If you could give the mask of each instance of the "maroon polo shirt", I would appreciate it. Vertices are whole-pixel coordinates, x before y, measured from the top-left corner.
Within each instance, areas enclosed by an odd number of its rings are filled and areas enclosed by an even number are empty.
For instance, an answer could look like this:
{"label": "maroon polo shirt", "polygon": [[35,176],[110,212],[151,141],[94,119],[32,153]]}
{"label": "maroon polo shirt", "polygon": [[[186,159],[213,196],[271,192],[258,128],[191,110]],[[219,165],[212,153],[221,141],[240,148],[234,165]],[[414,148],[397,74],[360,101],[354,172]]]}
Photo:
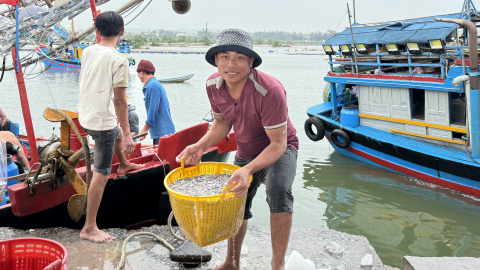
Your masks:
{"label": "maroon polo shirt", "polygon": [[288,115],[286,92],[283,86],[278,80],[271,76],[257,70],[252,69],[240,97],[235,101],[228,92],[225,84],[218,71],[209,77],[206,84],[207,92],[211,105],[214,114],[221,115],[232,124],[236,134],[237,146],[237,157],[241,159],[251,159],[257,156],[270,144],[270,140],[265,131],[279,128],[286,129],[287,135],[287,146],[292,146],[297,152],[299,143],[295,128],[293,126]]}

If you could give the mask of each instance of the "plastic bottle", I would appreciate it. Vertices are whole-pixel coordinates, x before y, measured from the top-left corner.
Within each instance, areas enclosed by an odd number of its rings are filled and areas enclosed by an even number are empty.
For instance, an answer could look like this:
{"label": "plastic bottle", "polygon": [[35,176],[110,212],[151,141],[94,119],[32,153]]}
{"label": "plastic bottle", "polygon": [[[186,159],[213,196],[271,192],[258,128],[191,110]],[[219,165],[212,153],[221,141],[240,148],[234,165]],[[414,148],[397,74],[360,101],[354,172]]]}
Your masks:
{"label": "plastic bottle", "polygon": [[351,90],[350,88],[346,88],[345,91],[345,102],[350,102],[351,100]]}

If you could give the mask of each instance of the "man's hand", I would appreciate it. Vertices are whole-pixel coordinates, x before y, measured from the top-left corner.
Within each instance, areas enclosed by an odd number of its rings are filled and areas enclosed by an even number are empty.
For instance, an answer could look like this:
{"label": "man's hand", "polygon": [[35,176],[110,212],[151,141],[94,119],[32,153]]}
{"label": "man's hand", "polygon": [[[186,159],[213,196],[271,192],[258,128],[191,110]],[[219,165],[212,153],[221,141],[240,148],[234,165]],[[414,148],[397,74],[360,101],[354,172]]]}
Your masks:
{"label": "man's hand", "polygon": [[0,127],[5,125],[6,121],[7,120],[6,115],[2,110],[0,107]]}
{"label": "man's hand", "polygon": [[233,193],[234,193],[236,197],[240,197],[244,196],[249,186],[249,179],[251,174],[249,170],[246,168],[241,168],[237,170],[236,170],[232,176],[225,184],[225,186],[229,186],[236,182],[238,184],[237,185],[229,190],[227,190]]}
{"label": "man's hand", "polygon": [[135,144],[132,138],[129,133],[125,133],[127,134],[124,134],[123,143],[124,149],[123,147],[122,153],[126,155],[129,155],[133,153],[135,149]]}
{"label": "man's hand", "polygon": [[[141,129],[139,133],[140,134],[147,133],[149,129],[146,129],[145,127]],[[146,138],[146,134],[145,136],[143,136],[139,138],[140,140],[141,141],[145,139]]]}
{"label": "man's hand", "polygon": [[201,158],[204,152],[203,148],[196,144],[192,144],[192,145],[186,147],[176,158],[177,163],[180,163],[182,160],[187,159],[185,162],[185,165],[195,165],[201,161]]}

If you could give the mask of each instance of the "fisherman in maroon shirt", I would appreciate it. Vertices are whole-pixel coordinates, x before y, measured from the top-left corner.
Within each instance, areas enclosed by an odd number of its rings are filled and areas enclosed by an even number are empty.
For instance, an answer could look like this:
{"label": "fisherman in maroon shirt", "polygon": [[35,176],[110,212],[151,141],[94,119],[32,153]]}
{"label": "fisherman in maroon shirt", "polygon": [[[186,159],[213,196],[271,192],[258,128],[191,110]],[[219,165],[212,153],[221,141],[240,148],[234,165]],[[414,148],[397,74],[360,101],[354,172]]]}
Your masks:
{"label": "fisherman in maroon shirt", "polygon": [[[271,264],[273,270],[284,270],[286,252],[292,222],[293,202],[292,186],[296,171],[298,140],[295,130],[289,118],[285,90],[281,83],[274,78],[255,69],[263,62],[259,55],[253,51],[253,39],[247,32],[237,29],[226,29],[218,35],[217,46],[211,48],[206,54],[207,62],[218,67],[218,71],[208,78],[206,86],[215,120],[206,135],[195,144],[188,146],[177,158],[177,163],[188,157],[186,164],[197,165],[205,151],[226,137],[233,126],[238,146],[235,161],[236,165],[241,166],[226,183],[225,187],[237,181],[236,186],[229,191],[239,197],[243,196],[248,188],[248,192],[243,223],[237,235],[228,241],[228,249],[226,261],[216,269],[221,270],[233,270],[240,269],[240,253],[248,222],[253,216],[251,212],[252,201],[258,188],[262,183],[266,185],[267,200],[271,213],[270,217],[273,254]],[[254,176],[252,182],[248,187],[250,174]]]}

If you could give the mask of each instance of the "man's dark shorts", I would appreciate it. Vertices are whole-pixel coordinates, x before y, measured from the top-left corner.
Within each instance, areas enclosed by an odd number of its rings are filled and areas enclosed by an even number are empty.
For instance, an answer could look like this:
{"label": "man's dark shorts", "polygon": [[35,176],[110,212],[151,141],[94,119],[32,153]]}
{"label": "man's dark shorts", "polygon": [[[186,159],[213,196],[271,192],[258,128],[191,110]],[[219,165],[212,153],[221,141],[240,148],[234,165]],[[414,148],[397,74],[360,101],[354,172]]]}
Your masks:
{"label": "man's dark shorts", "polygon": [[[293,212],[293,204],[294,200],[292,191],[292,187],[296,172],[298,152],[291,147],[287,147],[286,152],[273,164],[253,174],[253,180],[249,187],[245,206],[244,221],[253,217],[251,212],[252,202],[258,188],[262,183],[266,185],[267,202],[269,205],[271,213]],[[250,163],[254,159],[243,160],[236,157],[234,164],[242,167]]]}
{"label": "man's dark shorts", "polygon": [[114,151],[115,142],[119,137],[121,133],[121,127],[117,126],[110,130],[106,130],[100,131],[90,130],[82,127],[92,138],[95,142],[94,153],[94,171],[108,176],[111,172],[111,168]]}

